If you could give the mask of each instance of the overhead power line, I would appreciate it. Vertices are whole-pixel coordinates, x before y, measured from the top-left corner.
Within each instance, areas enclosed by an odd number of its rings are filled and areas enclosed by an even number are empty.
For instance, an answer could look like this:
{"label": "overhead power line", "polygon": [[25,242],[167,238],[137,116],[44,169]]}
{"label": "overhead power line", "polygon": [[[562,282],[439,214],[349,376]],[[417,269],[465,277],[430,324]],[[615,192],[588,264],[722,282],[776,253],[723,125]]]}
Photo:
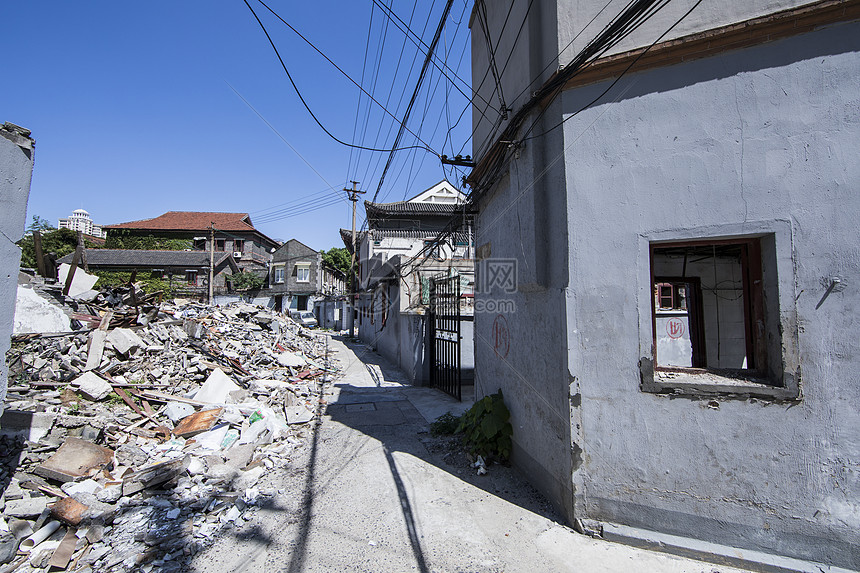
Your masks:
{"label": "overhead power line", "polygon": [[452,5],[454,0],[448,0],[445,5],[442,16],[433,38],[429,47],[428,52],[418,78],[415,89],[408,105],[393,145],[379,181],[377,188],[374,194],[372,202],[375,202],[384,182],[385,176],[390,166],[396,151],[402,138],[404,131],[409,129],[406,126],[412,109],[419,92],[428,67],[434,51],[437,45]]}
{"label": "overhead power line", "polygon": [[[292,86],[305,108],[320,128],[332,139],[345,146],[375,152],[389,152],[396,151],[396,149],[369,148],[344,141],[333,134],[324,126],[311,109],[302,95],[291,75],[278,49],[264,25],[247,0],[243,0],[260,26],[267,38]],[[282,18],[261,0],[257,0],[277,18],[287,26],[330,63],[384,111],[397,121],[397,118],[345,72],[312,43]],[[410,132],[424,146],[407,146],[402,149],[425,149],[430,152],[436,154],[418,135]]]}

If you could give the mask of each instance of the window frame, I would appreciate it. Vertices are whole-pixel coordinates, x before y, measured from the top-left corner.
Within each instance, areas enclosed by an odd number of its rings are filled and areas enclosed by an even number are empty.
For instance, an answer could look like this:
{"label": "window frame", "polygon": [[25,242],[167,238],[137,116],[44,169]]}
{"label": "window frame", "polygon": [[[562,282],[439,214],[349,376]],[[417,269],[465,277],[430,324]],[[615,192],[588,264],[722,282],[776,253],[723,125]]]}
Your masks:
{"label": "window frame", "polygon": [[[644,288],[638,288],[640,356],[638,366],[641,391],[647,393],[707,399],[717,396],[730,399],[748,399],[752,397],[779,402],[796,402],[802,399],[801,384],[801,368],[798,339],[797,298],[795,278],[793,235],[790,221],[770,220],[689,228],[681,231],[665,230],[641,233],[638,238],[638,275]],[[754,376],[724,376],[709,370],[686,368],[656,367],[656,319],[654,290],[654,249],[687,243],[701,246],[752,241],[758,243],[759,251],[749,257],[748,265],[757,265],[760,269],[761,306],[753,308],[753,317],[763,321],[755,325],[760,329],[765,345],[756,351],[765,351],[765,360],[757,355],[755,364],[764,365],[765,379],[758,379]],[[660,376],[664,371],[672,374]]]}
{"label": "window frame", "polygon": [[[298,263],[295,265],[296,271],[296,283],[310,283],[310,273],[311,263]],[[307,277],[304,279],[301,278],[301,271],[307,271]]]}
{"label": "window frame", "polygon": [[[286,279],[286,265],[274,265],[273,270],[273,280],[274,284],[283,284]],[[280,270],[280,280],[278,276]]]}
{"label": "window frame", "polygon": [[199,275],[199,271],[195,270],[185,270],[185,282],[190,286],[198,286]]}

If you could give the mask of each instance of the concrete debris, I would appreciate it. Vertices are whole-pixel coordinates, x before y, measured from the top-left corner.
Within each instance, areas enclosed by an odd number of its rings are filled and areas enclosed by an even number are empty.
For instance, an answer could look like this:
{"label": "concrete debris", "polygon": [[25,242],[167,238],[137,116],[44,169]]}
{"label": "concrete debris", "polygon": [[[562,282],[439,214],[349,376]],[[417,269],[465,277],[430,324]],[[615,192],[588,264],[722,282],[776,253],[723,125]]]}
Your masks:
{"label": "concrete debris", "polygon": [[13,330],[13,334],[67,332],[71,330],[69,317],[61,310],[28,286],[18,286]]}
{"label": "concrete debris", "polygon": [[90,476],[92,472],[99,470],[110,465],[115,453],[110,449],[79,438],[69,437],[52,456],[33,470],[38,475],[64,483]]}
{"label": "concrete debris", "polygon": [[[285,315],[240,302],[217,308],[193,303],[160,303],[134,286],[92,293],[83,287],[75,296],[58,299],[74,325],[16,336],[7,358],[10,380],[6,409],[0,421],[0,479],[7,481],[0,531],[0,564],[10,563],[4,571],[58,570],[131,571],[160,568],[180,571],[191,556],[218,538],[225,529],[240,528],[276,490],[260,485],[270,469],[290,466],[299,446],[307,442],[331,369],[324,336],[312,334]],[[73,282],[85,275],[78,269]]]}
{"label": "concrete debris", "polygon": [[[85,272],[81,269],[77,268],[72,278],[72,282],[68,291],[68,295],[73,298],[86,297],[85,293],[91,291],[93,287],[98,280],[98,276],[89,274]],[[70,271],[71,265],[64,263],[59,265],[58,274],[60,283],[64,286]]]}
{"label": "concrete debris", "polygon": [[86,397],[94,401],[98,401],[107,397],[113,390],[110,384],[102,378],[91,372],[85,372],[84,374],[73,381],[71,385]]}
{"label": "concrete debris", "polygon": [[242,389],[237,385],[219,368],[215,368],[201,388],[193,397],[197,402],[212,403],[225,403],[231,393]]}

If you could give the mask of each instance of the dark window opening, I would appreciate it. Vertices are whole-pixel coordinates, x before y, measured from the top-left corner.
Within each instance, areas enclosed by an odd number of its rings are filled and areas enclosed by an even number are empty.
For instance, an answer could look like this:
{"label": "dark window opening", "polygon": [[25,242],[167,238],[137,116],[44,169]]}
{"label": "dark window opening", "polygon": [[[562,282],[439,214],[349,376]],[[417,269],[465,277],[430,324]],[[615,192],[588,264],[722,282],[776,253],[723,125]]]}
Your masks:
{"label": "dark window opening", "polygon": [[424,240],[424,246],[427,258],[431,258],[439,260],[442,260],[441,251],[441,245],[437,242],[433,240]]}
{"label": "dark window opening", "polygon": [[186,271],[186,281],[189,285],[196,286],[198,283],[198,271]]}
{"label": "dark window opening", "polygon": [[767,375],[766,339],[762,279],[761,247],[759,239],[717,241],[711,243],[695,242],[651,245],[651,256],[653,336],[655,363],[657,371],[688,370],[706,370],[724,376],[746,378],[761,382]]}
{"label": "dark window opening", "polygon": [[233,248],[234,252],[238,252],[240,253],[244,252],[244,240],[240,240],[236,239],[238,240],[234,240],[234,246]]}
{"label": "dark window opening", "polygon": [[215,242],[215,250],[219,252],[223,252],[225,249],[225,239],[216,239]]}

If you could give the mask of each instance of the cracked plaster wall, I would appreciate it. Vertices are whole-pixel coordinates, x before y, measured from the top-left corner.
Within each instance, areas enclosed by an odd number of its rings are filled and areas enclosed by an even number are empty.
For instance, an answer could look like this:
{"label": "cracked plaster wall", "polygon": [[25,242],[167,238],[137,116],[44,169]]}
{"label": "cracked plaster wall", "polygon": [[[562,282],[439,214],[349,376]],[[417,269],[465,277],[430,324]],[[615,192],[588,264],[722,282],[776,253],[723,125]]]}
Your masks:
{"label": "cracked plaster wall", "polygon": [[5,355],[10,347],[10,338],[12,334],[21,250],[15,243],[23,234],[25,229],[26,211],[33,166],[33,144],[32,140],[19,134],[6,131],[0,125],[0,355],[3,359],[0,363],[0,412],[2,412],[8,384],[8,372],[5,361]]}
{"label": "cracked plaster wall", "polygon": [[[582,464],[574,473],[578,515],[860,569],[860,400],[858,339],[860,335],[858,229],[860,225],[860,168],[856,156],[860,125],[860,24],[849,23],[750,49],[625,77],[603,102],[564,124],[570,280],[567,313],[570,371],[581,395],[581,408],[572,408],[572,427],[582,426]],[[779,321],[786,361],[802,367],[802,399],[794,404],[747,400],[674,398],[640,391],[639,359],[652,357],[648,241],[757,234],[774,233],[779,294]],[[564,92],[563,113],[572,113],[605,89],[606,83]],[[837,288],[827,292],[834,278],[841,278]]]}

